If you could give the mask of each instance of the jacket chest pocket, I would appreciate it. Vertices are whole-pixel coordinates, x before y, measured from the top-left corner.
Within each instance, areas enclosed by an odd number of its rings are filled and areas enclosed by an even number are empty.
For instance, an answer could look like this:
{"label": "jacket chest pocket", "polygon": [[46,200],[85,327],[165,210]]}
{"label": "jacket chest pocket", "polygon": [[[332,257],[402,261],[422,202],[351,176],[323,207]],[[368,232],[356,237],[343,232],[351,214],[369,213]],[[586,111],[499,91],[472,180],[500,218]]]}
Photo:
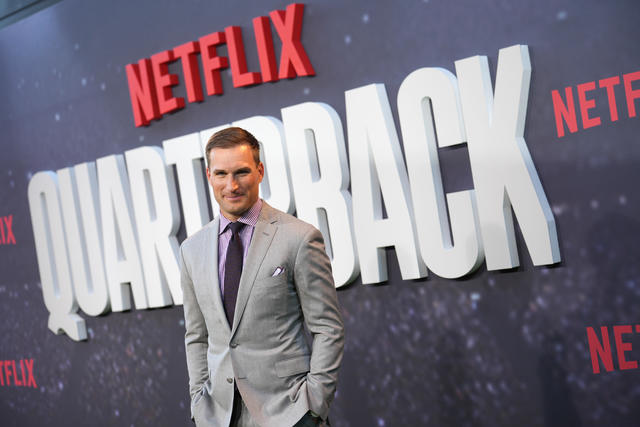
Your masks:
{"label": "jacket chest pocket", "polygon": [[251,295],[252,310],[256,316],[265,320],[274,320],[284,313],[287,305],[287,301],[291,296],[291,292],[295,293],[293,284],[288,281],[287,274],[283,272],[281,275],[256,280],[252,288]]}
{"label": "jacket chest pocket", "polygon": [[281,274],[274,276],[267,277],[260,279],[256,280],[254,284],[254,288],[269,288],[277,286],[287,286],[287,272],[282,272]]}

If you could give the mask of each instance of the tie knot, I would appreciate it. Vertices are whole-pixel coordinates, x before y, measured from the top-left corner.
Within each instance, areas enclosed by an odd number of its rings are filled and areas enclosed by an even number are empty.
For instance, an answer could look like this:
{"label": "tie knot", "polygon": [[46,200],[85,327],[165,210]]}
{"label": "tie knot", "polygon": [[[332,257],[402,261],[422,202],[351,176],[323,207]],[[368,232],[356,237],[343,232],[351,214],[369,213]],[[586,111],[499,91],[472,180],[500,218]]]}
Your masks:
{"label": "tie knot", "polygon": [[235,221],[237,222],[233,222],[229,223],[229,228],[231,229],[233,237],[234,236],[236,236],[244,226],[245,224],[239,221]]}

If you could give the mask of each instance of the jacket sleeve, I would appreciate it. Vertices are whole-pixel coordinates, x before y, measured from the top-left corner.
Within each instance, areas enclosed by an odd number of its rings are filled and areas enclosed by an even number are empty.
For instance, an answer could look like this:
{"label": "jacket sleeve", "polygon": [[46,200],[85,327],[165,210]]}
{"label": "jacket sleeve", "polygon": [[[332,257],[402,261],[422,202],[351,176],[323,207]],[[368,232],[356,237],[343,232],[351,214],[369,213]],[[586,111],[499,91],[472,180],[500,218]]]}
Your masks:
{"label": "jacket sleeve", "polygon": [[306,325],[313,337],[310,365],[310,371],[307,376],[307,392],[310,409],[324,419],[328,416],[330,404],[335,394],[339,368],[342,360],[344,345],[344,326],[339,306],[331,269],[331,264],[326,252],[322,235],[317,229],[313,228],[307,232],[302,240],[297,253],[294,270],[294,280],[298,293]]}
{"label": "jacket sleeve", "polygon": [[185,261],[184,256],[184,249],[181,245],[180,252],[180,261],[181,283],[183,295],[183,306],[185,321],[185,343],[186,357],[189,379],[189,391],[193,408],[194,397],[201,390],[209,375],[208,370],[207,354],[208,346],[208,333],[204,319],[195,295],[193,283],[188,265]]}

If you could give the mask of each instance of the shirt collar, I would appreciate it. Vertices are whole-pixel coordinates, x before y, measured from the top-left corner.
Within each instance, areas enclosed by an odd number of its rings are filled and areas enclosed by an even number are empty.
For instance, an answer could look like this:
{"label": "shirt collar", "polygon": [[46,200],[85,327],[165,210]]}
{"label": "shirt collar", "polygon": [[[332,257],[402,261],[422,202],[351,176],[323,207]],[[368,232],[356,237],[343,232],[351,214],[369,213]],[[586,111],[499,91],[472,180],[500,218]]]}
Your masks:
{"label": "shirt collar", "polygon": [[[262,199],[259,198],[250,209],[247,210],[237,221],[241,222],[254,228],[259,218],[262,206]],[[222,234],[227,228],[228,224],[232,222],[221,213],[220,216],[220,221],[219,234]]]}

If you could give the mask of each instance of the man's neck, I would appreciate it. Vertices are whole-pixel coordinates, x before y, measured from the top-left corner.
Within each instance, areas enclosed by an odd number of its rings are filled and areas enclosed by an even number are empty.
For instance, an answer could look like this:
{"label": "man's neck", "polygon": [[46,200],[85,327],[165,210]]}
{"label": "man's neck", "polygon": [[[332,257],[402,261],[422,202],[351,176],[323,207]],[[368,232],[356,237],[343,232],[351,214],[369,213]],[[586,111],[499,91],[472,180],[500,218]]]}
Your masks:
{"label": "man's neck", "polygon": [[263,203],[262,199],[258,198],[255,203],[251,205],[251,207],[238,216],[226,214],[220,210],[221,223],[226,224],[230,222],[235,222],[244,218],[251,217],[249,222],[255,222],[250,220],[252,219],[255,220],[254,216],[258,216],[261,209]]}

